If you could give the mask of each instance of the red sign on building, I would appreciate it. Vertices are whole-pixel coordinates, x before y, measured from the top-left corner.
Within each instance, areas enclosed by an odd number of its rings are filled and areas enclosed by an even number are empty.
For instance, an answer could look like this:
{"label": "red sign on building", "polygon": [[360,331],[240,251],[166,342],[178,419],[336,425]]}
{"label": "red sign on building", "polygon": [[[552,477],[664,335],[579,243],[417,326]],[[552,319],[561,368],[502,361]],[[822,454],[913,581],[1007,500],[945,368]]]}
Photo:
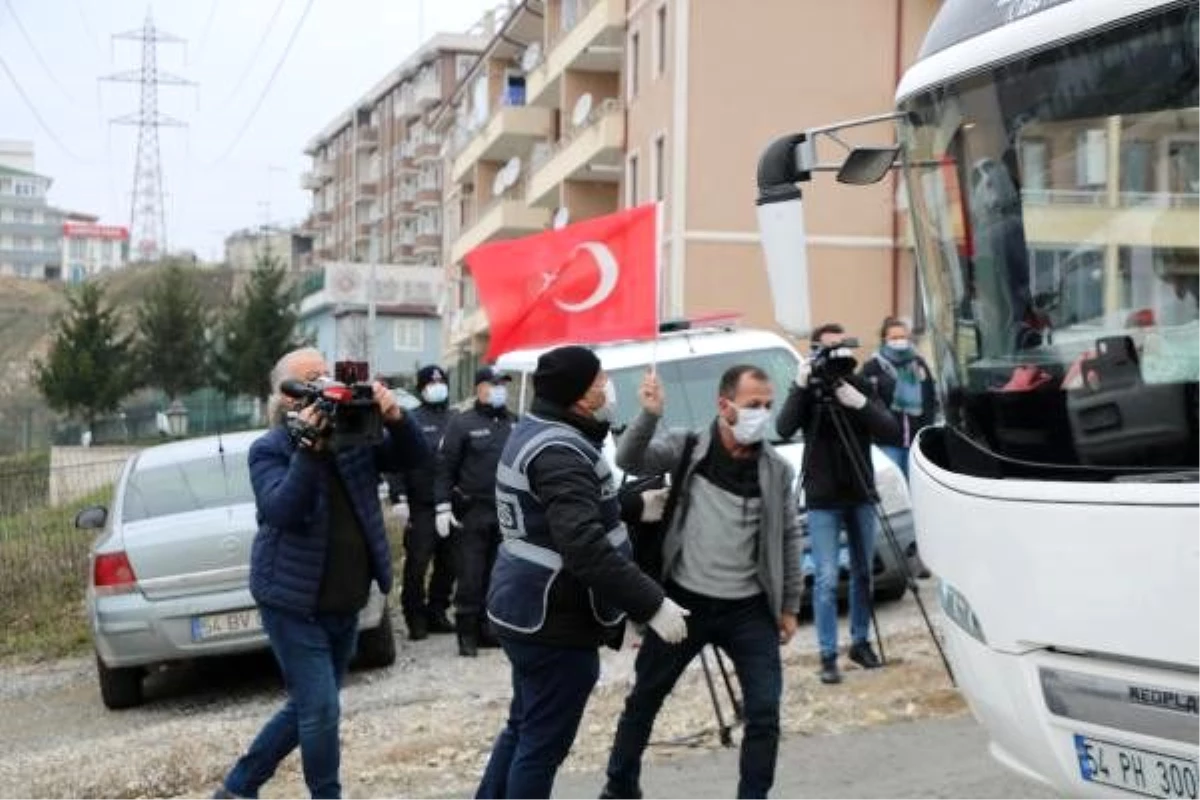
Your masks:
{"label": "red sign on building", "polygon": [[86,223],[74,223],[68,222],[63,225],[64,236],[71,238],[116,240],[125,241],[129,239],[129,233],[127,227],[99,225]]}

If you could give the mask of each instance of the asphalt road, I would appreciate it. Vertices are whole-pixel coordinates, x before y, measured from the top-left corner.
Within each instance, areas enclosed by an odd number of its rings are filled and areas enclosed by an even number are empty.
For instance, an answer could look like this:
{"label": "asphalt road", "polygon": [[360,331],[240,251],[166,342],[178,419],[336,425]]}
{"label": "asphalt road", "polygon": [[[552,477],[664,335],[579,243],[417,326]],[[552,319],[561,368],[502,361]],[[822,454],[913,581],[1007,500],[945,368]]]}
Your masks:
{"label": "asphalt road", "polygon": [[[952,718],[900,723],[836,735],[786,738],[781,744],[773,797],[798,798],[903,798],[914,797],[993,798],[1052,798],[1058,796],[1045,787],[1014,775],[989,757],[984,732],[969,715]],[[684,753],[668,761],[662,760],[644,771],[642,788],[647,798],[714,798],[735,796],[737,777],[737,749],[728,749],[713,753]],[[559,776],[554,795],[561,798],[597,797],[604,781],[601,775],[569,774]]]}

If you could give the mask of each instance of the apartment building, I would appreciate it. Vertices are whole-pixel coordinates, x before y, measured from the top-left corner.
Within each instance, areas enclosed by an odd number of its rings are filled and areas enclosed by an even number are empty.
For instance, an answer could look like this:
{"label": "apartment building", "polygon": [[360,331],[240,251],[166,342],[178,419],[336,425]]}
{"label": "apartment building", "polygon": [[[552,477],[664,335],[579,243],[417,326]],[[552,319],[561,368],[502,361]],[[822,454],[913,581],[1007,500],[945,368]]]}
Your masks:
{"label": "apartment building", "polygon": [[93,214],[67,213],[61,232],[63,242],[61,248],[62,257],[61,275],[68,283],[79,283],[105,272],[122,268],[128,264],[130,235],[128,227],[99,224],[99,218]]}
{"label": "apartment building", "polygon": [[224,262],[234,270],[248,271],[254,268],[261,257],[268,256],[278,260],[287,271],[304,270],[312,266],[313,237],[308,231],[272,226],[262,226],[257,228],[241,230],[226,237],[224,244]]}
{"label": "apartment building", "polygon": [[61,277],[63,234],[64,212],[49,206],[47,195],[53,179],[31,171],[0,165],[0,274],[40,280],[55,280]]}
{"label": "apartment building", "polygon": [[[654,200],[664,203],[663,315],[739,312],[748,325],[773,326],[771,303],[755,220],[755,170],[762,148],[778,134],[889,110],[900,74],[915,55],[938,4],[937,0],[842,0],[837,3],[799,3],[794,0],[756,0],[750,3],[671,0],[527,0],[514,9],[433,121],[434,130],[451,140],[446,169],[447,361],[468,375],[487,345],[487,323],[461,259],[475,246],[494,239],[515,237]],[[886,313],[915,314],[913,263],[896,205],[896,183],[853,189],[819,178],[809,192],[808,226],[816,317],[840,320],[867,341]]]}
{"label": "apartment building", "polygon": [[313,235],[315,260],[439,266],[441,251],[441,143],[426,124],[429,116],[451,92],[476,59],[487,39],[494,15],[487,16],[470,33],[435,35],[313,138],[303,152],[312,158],[312,168],[301,176],[302,187],[312,192],[312,212],[302,227]]}

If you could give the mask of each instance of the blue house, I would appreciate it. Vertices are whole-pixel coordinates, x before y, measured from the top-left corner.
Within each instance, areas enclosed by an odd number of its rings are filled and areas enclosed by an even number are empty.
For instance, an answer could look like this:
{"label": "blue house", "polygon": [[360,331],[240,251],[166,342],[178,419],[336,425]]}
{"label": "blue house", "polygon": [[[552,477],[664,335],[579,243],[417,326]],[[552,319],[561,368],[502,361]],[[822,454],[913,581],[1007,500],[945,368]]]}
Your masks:
{"label": "blue house", "polygon": [[[330,262],[321,267],[302,283],[298,325],[301,333],[309,338],[331,364],[339,360],[369,361],[372,375],[384,375],[402,385],[411,385],[420,366],[438,361],[442,351],[442,324],[438,306],[443,290],[444,277],[441,268],[343,262]],[[376,321],[372,330],[369,321],[372,302]]]}

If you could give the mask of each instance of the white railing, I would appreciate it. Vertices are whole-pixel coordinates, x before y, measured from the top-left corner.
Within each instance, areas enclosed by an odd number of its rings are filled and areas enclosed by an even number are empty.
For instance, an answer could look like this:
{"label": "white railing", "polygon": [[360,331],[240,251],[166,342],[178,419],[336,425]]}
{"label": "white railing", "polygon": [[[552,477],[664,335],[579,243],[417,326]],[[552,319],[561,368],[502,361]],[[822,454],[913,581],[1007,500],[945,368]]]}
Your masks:
{"label": "white railing", "polygon": [[623,104],[618,98],[608,98],[595,106],[580,125],[564,129],[561,137],[557,142],[535,145],[531,159],[531,170],[536,170],[572,144],[576,138],[602,120],[614,114],[623,112]]}

